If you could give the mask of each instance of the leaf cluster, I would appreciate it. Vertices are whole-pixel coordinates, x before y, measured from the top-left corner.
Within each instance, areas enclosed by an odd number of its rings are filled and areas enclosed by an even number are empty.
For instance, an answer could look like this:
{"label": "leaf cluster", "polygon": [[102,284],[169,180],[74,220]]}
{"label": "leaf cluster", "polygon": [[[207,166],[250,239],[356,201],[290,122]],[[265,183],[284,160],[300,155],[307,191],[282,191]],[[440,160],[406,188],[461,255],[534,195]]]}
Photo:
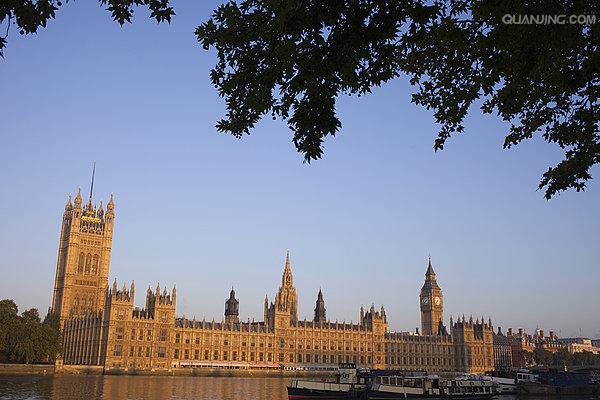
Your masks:
{"label": "leaf cluster", "polygon": [[296,148],[307,162],[322,157],[324,137],[339,132],[341,123],[336,114],[336,99],[340,94],[362,95],[400,75],[407,75],[416,90],[411,101],[432,110],[440,129],[432,147],[440,151],[452,135],[464,132],[464,120],[473,105],[479,105],[482,113],[495,113],[510,125],[503,146],[509,148],[536,135],[559,146],[564,151],[564,159],[544,173],[539,185],[548,199],[565,189],[584,190],[591,167],[598,163],[600,156],[598,125],[600,76],[600,25],[508,25],[503,20],[504,15],[600,15],[600,3],[575,0],[475,0],[330,0],[247,0],[229,2],[218,7],[210,19],[196,29],[197,38],[205,49],[215,48],[219,60],[211,72],[211,81],[226,102],[228,115],[217,123],[217,128],[238,137],[248,133],[263,116],[281,117],[290,126]]}
{"label": "leaf cluster", "polygon": [[[0,26],[6,23],[6,30],[3,36],[0,33],[0,56],[3,56],[3,51],[7,43],[7,39],[11,25],[15,25],[20,34],[35,34],[40,27],[45,27],[50,19],[54,19],[58,10],[64,3],[60,0],[2,0],[0,3]],[[150,12],[150,18],[154,18],[158,23],[165,22],[170,23],[171,17],[175,15],[173,8],[169,4],[169,0],[99,0],[100,5],[104,7],[110,12],[113,19],[122,25],[126,22],[131,23],[131,19],[134,11],[134,7],[146,7]]]}

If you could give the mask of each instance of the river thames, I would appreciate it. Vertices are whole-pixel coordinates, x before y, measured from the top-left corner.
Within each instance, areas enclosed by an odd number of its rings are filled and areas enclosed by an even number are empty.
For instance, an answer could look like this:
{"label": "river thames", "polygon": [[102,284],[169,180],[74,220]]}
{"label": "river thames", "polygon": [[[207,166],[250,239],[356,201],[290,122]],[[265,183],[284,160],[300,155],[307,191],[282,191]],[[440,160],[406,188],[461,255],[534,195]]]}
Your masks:
{"label": "river thames", "polygon": [[287,378],[243,378],[221,377],[178,377],[156,376],[121,376],[64,375],[60,376],[32,377],[0,377],[0,399],[11,399],[19,400],[32,399],[73,400],[78,399],[91,400],[100,399],[123,400],[128,399],[151,400],[166,399],[177,400],[186,399],[209,400],[231,400],[236,399],[253,400],[264,399],[283,400],[287,399],[286,384],[291,380]]}
{"label": "river thames", "polygon": [[[34,376],[18,377],[0,376],[0,400],[76,400],[109,400],[184,400],[231,400],[236,399],[253,400],[287,400],[286,384],[290,382],[290,378],[255,378],[143,376],[63,375],[51,376]],[[497,400],[518,400],[518,396],[497,396]],[[529,400],[547,400],[548,398],[525,397]],[[572,400],[579,400],[584,398],[571,397]]]}

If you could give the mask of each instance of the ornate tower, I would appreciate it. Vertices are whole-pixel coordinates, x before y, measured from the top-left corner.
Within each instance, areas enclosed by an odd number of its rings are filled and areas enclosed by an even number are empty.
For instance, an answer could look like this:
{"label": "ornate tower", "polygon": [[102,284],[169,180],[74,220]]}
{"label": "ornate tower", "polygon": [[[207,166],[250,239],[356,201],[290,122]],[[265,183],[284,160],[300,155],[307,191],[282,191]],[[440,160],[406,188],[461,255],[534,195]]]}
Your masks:
{"label": "ornate tower", "polygon": [[421,324],[422,334],[427,335],[437,335],[439,330],[439,324],[443,319],[443,296],[441,288],[438,285],[436,281],[436,275],[432,267],[430,257],[425,277],[425,282],[421,290],[420,294]]}
{"label": "ornate tower", "polygon": [[230,324],[239,323],[239,301],[235,297],[235,292],[232,286],[229,299],[226,300],[225,305],[225,323]]}
{"label": "ornate tower", "polygon": [[318,295],[317,301],[316,302],[316,306],[314,310],[314,322],[319,323],[325,323],[326,321],[326,312],[325,305],[322,292],[320,288]]}
{"label": "ornate tower", "polygon": [[293,279],[291,267],[289,251],[286,256],[286,261],[282,279],[282,284],[275,297],[274,308],[275,318],[274,325],[278,328],[288,328],[290,322],[297,322],[298,318],[298,301],[295,287],[293,285]]}
{"label": "ornate tower", "polygon": [[93,174],[89,199],[86,205],[82,207],[82,198],[80,189],[72,205],[70,196],[64,210],[59,246],[52,307],[52,311],[60,316],[61,325],[66,318],[76,315],[82,315],[103,310],[108,286],[108,280],[114,221],[114,202],[111,194],[105,213],[101,201],[97,207],[92,201],[93,187]]}

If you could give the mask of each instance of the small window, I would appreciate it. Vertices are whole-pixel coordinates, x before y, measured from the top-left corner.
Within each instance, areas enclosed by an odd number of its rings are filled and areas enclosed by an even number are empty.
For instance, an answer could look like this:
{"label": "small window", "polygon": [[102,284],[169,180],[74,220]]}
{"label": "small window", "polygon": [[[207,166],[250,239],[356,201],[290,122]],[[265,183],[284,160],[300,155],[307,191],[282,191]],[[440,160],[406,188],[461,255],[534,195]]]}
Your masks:
{"label": "small window", "polygon": [[92,258],[91,254],[87,254],[85,264],[85,273],[88,274],[89,274],[91,270]]}
{"label": "small window", "polygon": [[83,273],[85,260],[85,256],[84,253],[80,253],[78,260],[78,265],[77,269],[78,273]]}
{"label": "small window", "polygon": [[91,272],[94,276],[95,275],[98,273],[99,260],[99,256],[94,254],[93,259]]}

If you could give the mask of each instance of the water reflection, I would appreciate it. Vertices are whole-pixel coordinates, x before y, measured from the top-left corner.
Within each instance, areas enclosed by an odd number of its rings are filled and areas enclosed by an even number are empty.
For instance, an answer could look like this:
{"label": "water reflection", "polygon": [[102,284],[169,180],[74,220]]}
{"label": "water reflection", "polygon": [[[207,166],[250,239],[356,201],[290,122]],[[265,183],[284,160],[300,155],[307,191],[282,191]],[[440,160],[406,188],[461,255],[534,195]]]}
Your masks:
{"label": "water reflection", "polygon": [[[116,376],[66,375],[53,377],[0,377],[0,400],[110,400],[161,400],[165,399],[178,400],[190,399],[202,400],[287,400],[286,384],[291,380],[287,378],[248,378],[206,377],[178,377]],[[548,400],[548,398],[527,397],[520,399],[516,396],[499,396],[495,400]],[[584,398],[570,397],[569,400],[583,400]]]}
{"label": "water reflection", "polygon": [[289,379],[267,378],[262,379],[244,378],[168,377],[125,376],[58,376],[54,377],[0,377],[0,399],[11,399],[20,400],[31,399],[56,400],[93,399],[104,400],[113,399],[117,400],[134,399],[147,400],[170,399],[176,400],[189,399],[224,400],[260,400],[265,399],[282,400],[287,399],[285,386]]}

